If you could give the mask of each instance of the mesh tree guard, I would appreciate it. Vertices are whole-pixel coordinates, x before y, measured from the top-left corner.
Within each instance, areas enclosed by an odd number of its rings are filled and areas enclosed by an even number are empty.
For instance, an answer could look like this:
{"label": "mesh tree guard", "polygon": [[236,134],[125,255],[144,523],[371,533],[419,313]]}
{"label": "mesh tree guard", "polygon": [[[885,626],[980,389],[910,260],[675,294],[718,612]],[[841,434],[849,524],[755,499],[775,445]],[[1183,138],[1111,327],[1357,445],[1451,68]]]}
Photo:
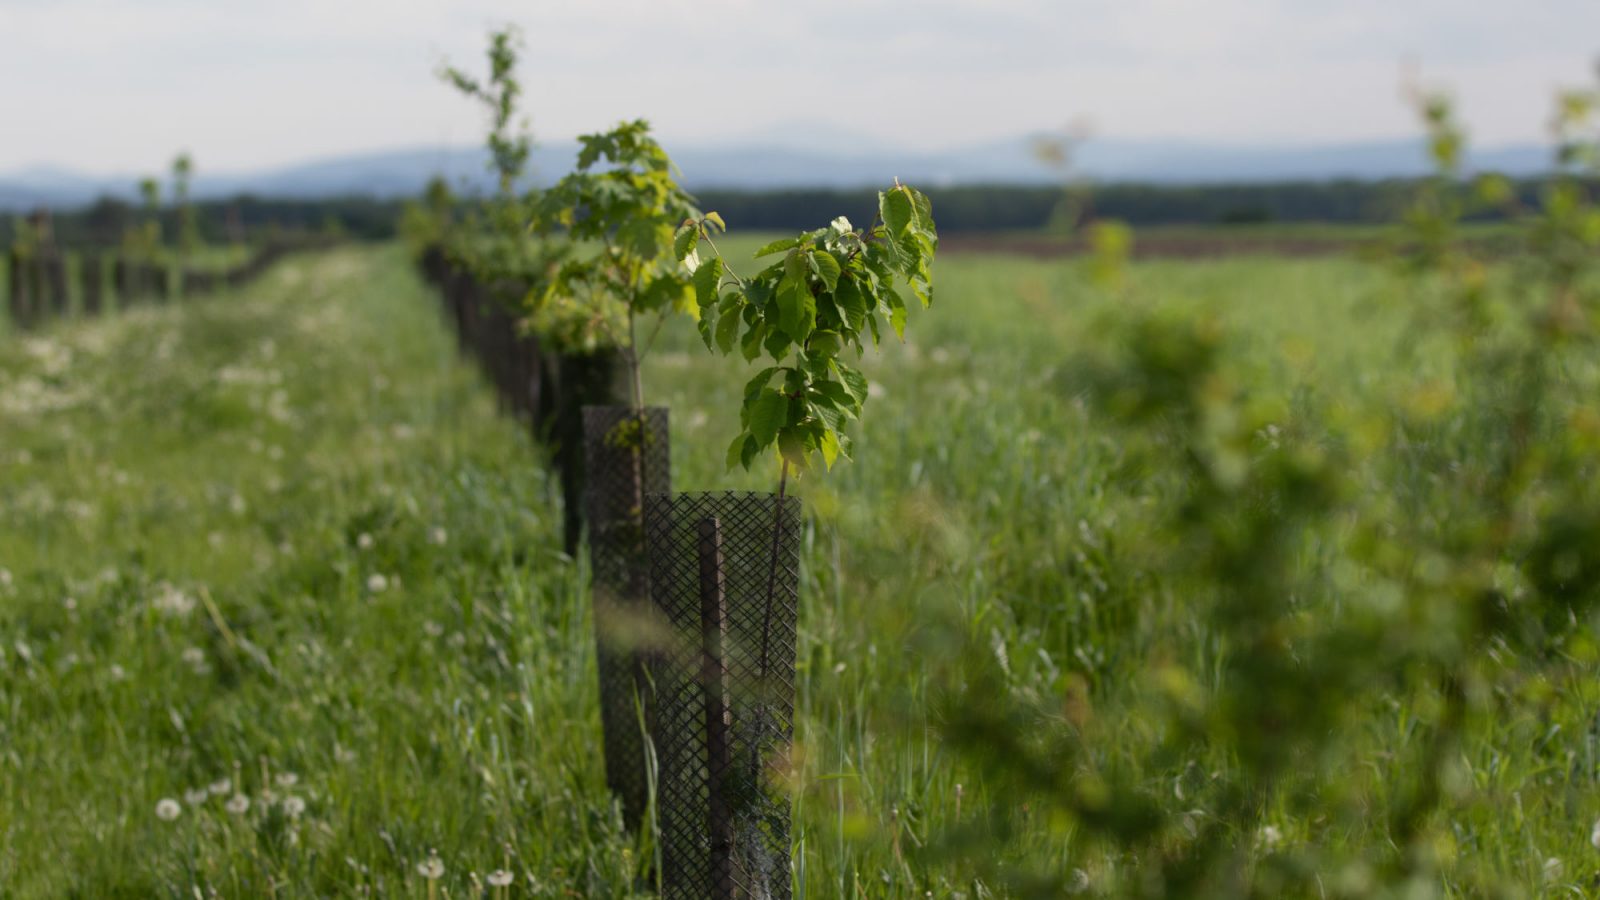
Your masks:
{"label": "mesh tree guard", "polygon": [[13,326],[17,328],[28,328],[33,324],[36,299],[36,294],[30,281],[31,259],[26,255],[14,249],[9,254],[7,270],[8,274],[8,299],[10,315]]}
{"label": "mesh tree guard", "polygon": [[658,808],[664,900],[701,900],[707,898],[790,899],[790,798],[775,784],[774,769],[785,764],[793,726],[801,504],[798,499],[747,493],[648,495],[645,502],[646,542],[651,564],[651,595],[665,633],[654,650],[652,670],[656,691],[656,742],[659,761]]}
{"label": "mesh tree guard", "polygon": [[53,250],[40,256],[38,262],[42,270],[42,278],[48,299],[45,309],[57,318],[65,317],[69,310],[70,301],[66,265],[64,257],[57,251]]}
{"label": "mesh tree guard", "polygon": [[584,512],[587,522],[607,784],[621,801],[627,826],[637,828],[648,809],[648,764],[640,712],[647,730],[653,715],[643,650],[651,629],[649,574],[643,534],[643,501],[645,494],[671,492],[669,410],[653,406],[640,411],[628,406],[586,406],[582,408],[585,444]]}
{"label": "mesh tree guard", "polygon": [[82,284],[82,314],[86,316],[95,316],[101,314],[104,303],[105,277],[102,257],[95,255],[84,255],[80,265],[80,276]]}

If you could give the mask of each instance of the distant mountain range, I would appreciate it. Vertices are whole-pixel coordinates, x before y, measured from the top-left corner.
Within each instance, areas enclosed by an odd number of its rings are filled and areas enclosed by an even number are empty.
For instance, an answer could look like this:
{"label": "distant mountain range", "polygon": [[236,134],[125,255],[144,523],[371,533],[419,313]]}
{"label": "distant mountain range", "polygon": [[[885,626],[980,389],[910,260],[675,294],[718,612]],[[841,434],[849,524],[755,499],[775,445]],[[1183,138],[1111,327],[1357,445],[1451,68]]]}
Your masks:
{"label": "distant mountain range", "polygon": [[[1031,138],[989,142],[945,151],[896,150],[871,141],[838,140],[824,146],[814,133],[796,149],[768,136],[716,146],[670,147],[690,189],[854,188],[889,184],[894,178],[920,185],[1052,183],[1061,177],[1035,157]],[[1349,179],[1367,180],[1420,175],[1428,170],[1420,140],[1406,140],[1301,146],[1251,146],[1179,141],[1092,139],[1074,149],[1074,172],[1095,180],[1167,184]],[[494,188],[483,149],[441,146],[349,154],[263,171],[211,174],[202,169],[192,188],[199,199],[248,194],[304,198],[357,195],[387,198],[417,194],[430,177],[441,173],[462,191],[487,193]],[[135,200],[137,176],[130,174],[102,176],[43,166],[0,174],[0,209],[81,206],[103,195]],[[1549,169],[1550,148],[1532,143],[1483,149],[1470,156],[1468,169],[1518,175],[1536,175]],[[571,169],[577,146],[573,140],[537,146],[531,160],[535,179],[546,183]]]}

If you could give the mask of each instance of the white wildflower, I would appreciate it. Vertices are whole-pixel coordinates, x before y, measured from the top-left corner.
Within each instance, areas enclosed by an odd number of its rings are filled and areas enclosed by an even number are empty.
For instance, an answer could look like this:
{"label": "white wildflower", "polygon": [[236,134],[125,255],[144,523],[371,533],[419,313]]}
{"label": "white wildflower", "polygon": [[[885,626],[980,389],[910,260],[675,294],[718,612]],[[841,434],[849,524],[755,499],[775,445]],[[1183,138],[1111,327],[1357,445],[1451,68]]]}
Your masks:
{"label": "white wildflower", "polygon": [[126,679],[126,673],[122,666],[118,664],[113,664],[109,666],[108,673],[112,681],[116,682],[120,682]]}
{"label": "white wildflower", "polygon": [[1280,830],[1275,826],[1270,824],[1260,827],[1257,836],[1257,845],[1269,851],[1274,849],[1281,844],[1283,838]]}
{"label": "white wildflower", "polygon": [[511,872],[502,869],[490,873],[487,878],[488,884],[495,887],[502,887],[510,885],[515,878]]}
{"label": "white wildflower", "polygon": [[195,608],[195,601],[193,597],[170,584],[163,582],[156,587],[156,595],[152,602],[155,609],[163,614],[177,616],[187,615]]}
{"label": "white wildflower", "polygon": [[171,798],[162,798],[156,805],[155,810],[157,817],[164,821],[173,821],[181,814],[181,806],[177,801]]}
{"label": "white wildflower", "polygon": [[367,590],[372,593],[380,593],[384,591],[388,588],[389,584],[387,577],[380,573],[375,573],[367,577],[366,584]]}
{"label": "white wildflower", "polygon": [[1593,847],[1600,850],[1600,819],[1597,819],[1592,827],[1590,835],[1590,842]]}
{"label": "white wildflower", "polygon": [[1563,872],[1563,863],[1558,857],[1549,857],[1544,862],[1542,868],[1544,878],[1546,882],[1554,882],[1561,879]]}
{"label": "white wildflower", "polygon": [[250,806],[250,801],[248,797],[242,794],[236,794],[229,799],[225,805],[225,809],[230,813],[236,815],[242,815],[246,813]]}
{"label": "white wildflower", "polygon": [[370,534],[364,532],[359,534],[356,541],[358,548],[365,550],[372,548],[374,544],[374,540]]}
{"label": "white wildflower", "polygon": [[306,803],[304,799],[298,796],[287,796],[282,803],[282,808],[285,814],[290,818],[297,818],[303,814],[306,807]]}

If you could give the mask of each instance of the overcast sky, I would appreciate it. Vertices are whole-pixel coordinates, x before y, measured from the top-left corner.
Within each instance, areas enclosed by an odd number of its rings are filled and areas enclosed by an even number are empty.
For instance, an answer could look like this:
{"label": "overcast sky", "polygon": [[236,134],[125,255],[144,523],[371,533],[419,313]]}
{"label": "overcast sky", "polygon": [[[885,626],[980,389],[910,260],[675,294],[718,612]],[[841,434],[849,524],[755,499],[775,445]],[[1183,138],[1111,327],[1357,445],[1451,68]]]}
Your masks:
{"label": "overcast sky", "polygon": [[1406,70],[1455,91],[1477,142],[1541,140],[1554,89],[1591,80],[1600,42],[1599,0],[629,0],[0,0],[0,171],[38,163],[112,173],[161,170],[179,147],[191,150],[202,170],[239,170],[352,151],[479,140],[481,116],[432,77],[444,58],[481,70],[485,33],[494,24],[513,21],[524,31],[526,102],[536,136],[553,139],[602,128],[621,118],[648,117],[670,145],[787,134],[805,144],[859,136],[908,147],[936,148],[1030,133],[1082,119],[1101,136],[1178,138],[1235,143],[1300,143],[1400,137],[1417,132],[1399,91]]}

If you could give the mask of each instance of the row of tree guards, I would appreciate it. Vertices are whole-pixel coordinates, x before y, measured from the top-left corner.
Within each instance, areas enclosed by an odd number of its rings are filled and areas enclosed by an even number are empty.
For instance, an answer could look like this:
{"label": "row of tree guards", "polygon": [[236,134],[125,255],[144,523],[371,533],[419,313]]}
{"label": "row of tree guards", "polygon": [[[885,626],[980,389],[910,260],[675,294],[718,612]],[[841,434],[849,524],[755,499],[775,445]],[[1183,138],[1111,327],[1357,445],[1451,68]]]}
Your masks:
{"label": "row of tree guards", "polygon": [[289,252],[326,245],[320,238],[278,239],[261,246],[244,262],[225,268],[194,268],[85,252],[69,255],[51,244],[26,251],[13,247],[6,253],[6,308],[13,326],[25,330],[37,327],[47,321],[72,315],[96,316],[113,308],[128,308],[136,305],[210,293],[223,288],[239,288],[255,280]]}
{"label": "row of tree guards", "polygon": [[790,743],[793,728],[801,505],[797,498],[758,493],[671,493],[669,410],[628,405],[624,363],[618,350],[581,354],[544,351],[537,337],[519,328],[505,301],[518,297],[514,285],[486,285],[434,247],[420,259],[425,276],[438,287],[463,353],[473,358],[496,388],[501,409],[524,419],[550,454],[566,503],[564,542],[575,553],[588,535],[606,776],[630,827],[638,828],[650,814],[653,783],[664,897],[789,897],[789,798],[774,786],[769,773]]}

